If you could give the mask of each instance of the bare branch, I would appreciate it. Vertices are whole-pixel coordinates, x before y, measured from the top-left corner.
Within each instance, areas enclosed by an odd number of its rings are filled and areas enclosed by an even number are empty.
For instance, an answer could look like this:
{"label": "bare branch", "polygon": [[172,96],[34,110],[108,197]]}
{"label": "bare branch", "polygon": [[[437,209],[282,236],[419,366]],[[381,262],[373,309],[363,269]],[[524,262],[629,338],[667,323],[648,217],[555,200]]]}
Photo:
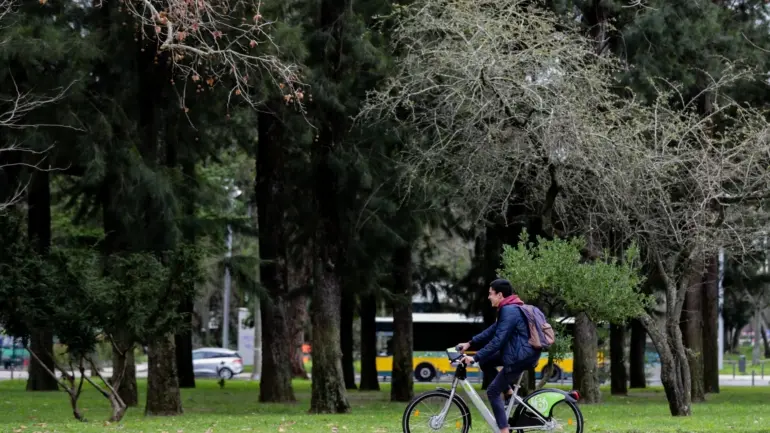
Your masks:
{"label": "bare branch", "polygon": [[[74,83],[64,88],[57,89],[53,96],[37,96],[30,93],[21,91],[12,75],[11,76],[15,91],[15,96],[0,96],[0,134],[8,135],[8,130],[18,130],[45,127],[58,127],[79,130],[80,128],[73,126],[25,122],[25,116],[33,111],[62,99]],[[60,168],[44,167],[43,164],[49,151],[53,148],[53,144],[44,150],[35,150],[9,139],[0,150],[0,170],[15,166],[22,166],[36,170],[52,171],[59,170],[65,170],[68,168]],[[4,212],[7,208],[15,204],[22,199],[27,185],[20,185],[0,203],[0,213]],[[34,157],[39,157],[36,161]]]}
{"label": "bare branch", "polygon": [[[650,257],[654,262],[669,265],[668,255],[683,252],[709,253],[720,247],[748,250],[758,233],[767,229],[770,216],[756,205],[767,199],[770,188],[770,125],[761,112],[727,98],[725,91],[738,83],[754,79],[756,72],[726,63],[718,76],[706,76],[702,93],[713,96],[714,109],[706,115],[697,112],[693,99],[685,98],[679,84],[660,79],[651,82],[659,97],[652,101],[617,96],[615,72],[620,66],[616,58],[594,55],[593,41],[568,28],[556,16],[529,6],[522,0],[483,0],[475,2],[456,0],[425,0],[400,10],[392,36],[401,54],[398,74],[370,97],[360,119],[397,119],[417,133],[402,158],[411,183],[451,178],[457,181],[456,200],[487,215],[486,210],[505,209],[510,196],[530,205],[531,214],[557,218],[561,236],[589,234],[601,244],[609,242],[607,232],[623,240],[635,239],[645,251],[659,251],[661,261]],[[676,281],[678,270],[666,267],[670,277]]]}
{"label": "bare branch", "polygon": [[277,54],[270,54],[278,51],[269,30],[273,24],[261,14],[261,0],[228,0],[222,1],[200,0],[129,0],[121,3],[138,21],[137,27],[143,40],[155,41],[158,52],[169,52],[171,64],[185,81],[185,90],[190,81],[199,90],[205,86],[212,87],[220,83],[230,85],[228,101],[233,98],[255,105],[261,102],[251,94],[259,76],[266,73],[268,79],[283,90],[285,102],[297,104],[301,109],[304,96],[298,76],[298,67],[292,63],[284,63]]}

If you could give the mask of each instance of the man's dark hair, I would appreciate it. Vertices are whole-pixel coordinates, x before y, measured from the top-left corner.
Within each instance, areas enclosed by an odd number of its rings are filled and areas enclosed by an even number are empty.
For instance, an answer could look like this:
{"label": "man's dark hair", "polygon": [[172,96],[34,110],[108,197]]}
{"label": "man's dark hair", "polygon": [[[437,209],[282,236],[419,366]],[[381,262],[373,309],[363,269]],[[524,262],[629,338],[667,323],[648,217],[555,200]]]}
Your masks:
{"label": "man's dark hair", "polygon": [[505,279],[496,279],[490,283],[490,287],[496,292],[501,294],[505,297],[511,296],[514,292],[513,288],[509,281]]}

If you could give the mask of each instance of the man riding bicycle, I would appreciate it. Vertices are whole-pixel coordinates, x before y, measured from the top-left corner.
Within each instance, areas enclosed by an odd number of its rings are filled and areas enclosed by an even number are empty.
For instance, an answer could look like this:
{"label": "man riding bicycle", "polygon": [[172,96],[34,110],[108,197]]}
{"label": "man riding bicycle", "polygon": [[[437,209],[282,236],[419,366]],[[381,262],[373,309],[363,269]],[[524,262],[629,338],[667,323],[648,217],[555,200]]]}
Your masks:
{"label": "man riding bicycle", "polygon": [[[488,298],[493,306],[497,308],[497,322],[473,338],[468,342],[457,345],[463,353],[471,348],[482,347],[473,357],[464,355],[461,361],[467,364],[477,362],[484,374],[494,377],[487,389],[487,395],[496,421],[501,433],[509,433],[509,427],[502,396],[503,392],[512,393],[510,386],[524,371],[535,366],[539,360],[541,354],[532,348],[529,342],[529,332],[528,323],[518,305],[524,304],[514,292],[510,282],[504,279],[496,279],[490,285]],[[499,375],[497,371],[498,365],[503,367]]]}

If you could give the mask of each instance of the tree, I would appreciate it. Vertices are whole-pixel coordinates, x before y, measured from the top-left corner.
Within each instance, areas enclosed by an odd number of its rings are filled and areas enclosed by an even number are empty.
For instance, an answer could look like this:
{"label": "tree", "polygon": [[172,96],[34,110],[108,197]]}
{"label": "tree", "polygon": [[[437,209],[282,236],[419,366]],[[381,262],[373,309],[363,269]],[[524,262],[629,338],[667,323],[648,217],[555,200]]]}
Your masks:
{"label": "tree", "polygon": [[284,63],[276,53],[271,28],[274,23],[269,17],[263,16],[265,12],[261,1],[214,2],[207,0],[196,2],[180,0],[131,0],[123,3],[125,8],[135,19],[141,38],[157,42],[159,52],[171,53],[168,58],[184,87],[182,101],[183,105],[188,85],[198,87],[205,82],[210,88],[221,83],[229,87],[227,100],[245,101],[255,108],[261,103],[261,99],[252,97],[253,90],[264,83],[259,77],[265,72],[275,85],[285,86],[287,94],[294,103],[302,104],[301,87],[296,64]]}
{"label": "tree", "polygon": [[[517,247],[506,245],[502,255],[502,268],[498,273],[503,277],[509,279],[522,298],[531,303],[538,299],[552,318],[555,312],[563,312],[576,318],[574,366],[574,384],[581,394],[581,401],[596,403],[600,401],[599,383],[596,361],[598,343],[595,323],[602,321],[621,323],[629,318],[641,316],[650,299],[639,291],[642,280],[640,275],[638,249],[633,246],[628,249],[620,260],[610,255],[595,257],[593,261],[585,262],[580,252],[585,250],[586,240],[579,238],[546,240],[539,237],[534,244],[530,242],[527,233],[523,232]],[[552,363],[554,357],[564,356],[558,351],[568,345],[555,345],[549,354]],[[577,327],[578,321],[588,321],[590,326]]]}
{"label": "tree", "polygon": [[593,42],[549,13],[517,0],[470,3],[452,0],[433,0],[403,9],[394,32],[400,73],[370,99],[365,115],[400,120],[431,139],[411,143],[404,157],[414,180],[441,173],[462,173],[463,180],[457,189],[457,199],[481,209],[498,209],[523,192],[513,188],[517,179],[527,183],[527,194],[552,198],[553,205],[542,222],[563,238],[575,234],[587,236],[587,255],[597,257],[605,246],[615,251],[619,239],[636,239],[645,262],[655,272],[665,288],[665,326],[661,326],[648,314],[640,317],[661,356],[663,381],[672,415],[690,415],[690,371],[679,325],[687,286],[682,277],[719,245],[750,249],[763,214],[744,205],[764,198],[768,174],[764,146],[767,122],[758,110],[729,98],[725,92],[742,82],[760,86],[755,73],[723,61],[718,72],[706,80],[701,92],[714,96],[714,109],[705,117],[698,112],[697,98],[685,98],[677,84],[649,77],[653,97],[641,102],[629,88],[618,95],[615,71],[624,66],[611,56],[595,56]]}
{"label": "tree", "polygon": [[[4,239],[4,245],[12,247],[3,252],[10,253],[15,269],[3,267],[6,271],[0,273],[0,280],[7,293],[1,293],[5,300],[0,315],[0,323],[14,335],[22,336],[28,343],[32,332],[44,323],[55,328],[60,343],[66,346],[69,370],[56,361],[52,347],[26,345],[32,358],[37,360],[41,368],[69,398],[74,417],[81,422],[87,420],[77,404],[85,380],[110,401],[112,409],[109,421],[121,421],[127,407],[118,393],[122,371],[116,371],[113,381],[105,380],[98,371],[91,356],[98,341],[102,339],[113,340],[101,332],[109,322],[110,284],[102,278],[98,255],[88,250],[53,249],[49,254],[41,255],[33,251],[20,251],[18,243],[8,242]],[[95,378],[86,376],[85,371],[88,366],[102,382],[103,386],[98,385]],[[50,359],[55,367],[51,368],[42,361],[43,357]],[[80,372],[80,381],[75,381],[75,371]],[[9,238],[20,233],[11,231]],[[57,369],[61,374],[61,378],[56,374]]]}

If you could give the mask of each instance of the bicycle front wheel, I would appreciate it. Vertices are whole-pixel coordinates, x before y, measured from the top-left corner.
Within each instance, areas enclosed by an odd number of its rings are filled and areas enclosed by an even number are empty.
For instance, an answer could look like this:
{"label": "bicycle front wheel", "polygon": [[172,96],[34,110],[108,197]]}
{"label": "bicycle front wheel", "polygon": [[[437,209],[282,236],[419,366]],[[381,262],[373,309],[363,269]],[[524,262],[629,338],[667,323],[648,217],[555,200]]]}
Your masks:
{"label": "bicycle front wheel", "polygon": [[468,433],[470,429],[470,413],[467,407],[458,396],[454,397],[446,413],[441,414],[449,398],[449,392],[431,391],[414,398],[405,409],[402,419],[403,433],[442,432]]}

